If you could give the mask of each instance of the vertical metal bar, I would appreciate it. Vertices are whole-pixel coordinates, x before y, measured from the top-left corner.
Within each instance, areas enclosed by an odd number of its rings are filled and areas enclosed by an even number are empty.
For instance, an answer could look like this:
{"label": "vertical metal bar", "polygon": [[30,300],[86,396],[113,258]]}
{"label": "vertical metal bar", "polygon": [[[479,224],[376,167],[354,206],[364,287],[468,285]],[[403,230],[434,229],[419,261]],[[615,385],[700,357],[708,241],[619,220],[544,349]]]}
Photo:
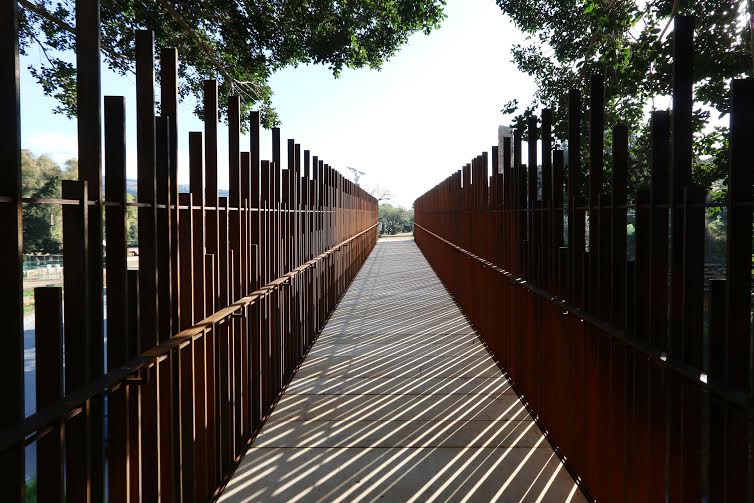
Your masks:
{"label": "vertical metal bar", "polygon": [[[217,476],[217,425],[218,421],[217,392],[218,357],[216,352],[218,336],[217,326],[214,324],[209,328],[205,330],[204,343],[205,357],[204,361],[205,369],[205,411],[204,422],[205,436],[204,441],[206,445],[205,451],[207,495],[211,495],[221,478]],[[206,307],[204,312],[215,313],[218,308],[216,303],[217,295],[214,288],[217,283],[215,276],[216,267],[215,262],[216,255],[208,254],[205,258],[205,271],[207,279],[207,292],[205,298]]]}
{"label": "vertical metal bar", "polygon": [[[74,199],[78,201],[78,205],[65,205],[63,209],[64,277],[64,289],[67,300],[64,304],[65,332],[65,347],[80,349],[65,352],[65,379],[66,395],[86,385],[91,379],[90,358],[81,348],[88,348],[90,341],[88,306],[89,289],[88,272],[88,203],[87,182],[64,180],[62,184],[62,195],[64,199]],[[91,496],[89,483],[90,471],[90,448],[87,425],[88,403],[82,413],[66,426],[66,496],[76,501],[90,501]]]}
{"label": "vertical metal bar", "polygon": [[693,105],[693,67],[694,45],[693,37],[694,21],[693,16],[675,16],[672,37],[673,62],[672,69],[672,106],[671,125],[672,137],[669,198],[671,213],[670,320],[671,325],[670,329],[671,347],[678,351],[683,345],[684,333],[682,329],[683,296],[686,289],[683,284],[683,274],[684,212],[682,208],[684,197],[684,188],[691,183],[693,127],[692,113]]}
{"label": "vertical metal bar", "polygon": [[526,212],[526,225],[528,229],[526,236],[526,245],[528,249],[526,260],[527,263],[526,276],[529,280],[537,281],[534,271],[536,240],[535,221],[535,217],[537,198],[537,143],[538,133],[536,116],[529,117],[527,128],[528,170],[527,182],[528,200],[525,206]]}
{"label": "vertical metal bar", "polygon": [[[63,398],[63,342],[62,289],[58,287],[39,287],[34,289],[35,325],[35,351],[37,375],[36,404],[39,411]],[[64,478],[62,457],[61,426],[55,425],[52,430],[37,441],[37,496],[40,501],[61,501],[64,493]]]}
{"label": "vertical metal bar", "polygon": [[[7,404],[0,413],[0,429],[8,429],[24,419],[24,357],[22,296],[23,288],[22,272],[23,252],[21,173],[20,75],[18,45],[18,16],[16,0],[3,0],[0,4],[0,61],[3,71],[0,77],[0,130],[3,140],[0,144],[0,162],[4,168],[0,172],[0,196],[7,198],[7,202],[0,202],[0,228],[4,229],[5,237],[0,245],[0,260],[4,266],[0,268],[0,282],[9,292],[0,306],[0,316],[5,322],[5,333],[2,356],[0,360],[0,392]],[[24,446],[20,444],[0,453],[0,493],[8,495],[10,501],[24,501]]]}
{"label": "vertical metal bar", "polygon": [[[88,353],[91,377],[101,376],[104,371],[103,295],[102,261],[102,220],[101,127],[100,41],[99,0],[76,0],[76,94],[78,145],[78,168],[79,180],[87,182],[89,200],[95,204],[88,212],[88,241],[90,249],[88,255],[89,306],[87,312],[89,318],[89,345],[81,349]],[[91,400],[92,414],[90,418],[90,445],[92,458],[90,479],[91,495],[97,501],[104,499],[104,445],[103,441],[104,427],[103,403],[100,396]]]}
{"label": "vertical metal bar", "polygon": [[[240,137],[240,124],[241,116],[239,96],[231,96],[228,105],[228,127],[230,184],[229,197],[230,212],[228,234],[230,238],[231,262],[228,267],[230,302],[237,300],[242,296],[241,265],[242,261],[241,222],[241,208],[244,203],[242,199]],[[234,392],[233,345],[237,336],[236,332],[240,330],[239,324],[233,319],[227,326],[227,337],[222,344],[228,346],[221,348],[227,358],[223,376],[225,389],[222,399],[226,401],[224,411],[223,447],[224,453],[223,466],[227,470],[235,457],[235,431],[234,420],[235,414],[233,404]]]}
{"label": "vertical metal bar", "polygon": [[107,272],[108,368],[112,369],[125,361],[128,355],[127,330],[127,314],[123,309],[127,296],[127,247],[126,164],[125,102],[123,97],[106,96],[104,101],[105,123],[105,164],[106,174],[105,181],[106,199],[109,204],[106,208]]}
{"label": "vertical metal bar", "polygon": [[157,214],[156,227],[157,289],[158,305],[163,306],[158,313],[158,340],[162,342],[170,338],[173,333],[172,324],[172,297],[171,262],[171,239],[170,182],[170,120],[167,116],[156,117],[156,192]]}
{"label": "vertical metal bar", "polygon": [[609,320],[617,326],[622,327],[625,322],[625,275],[627,227],[626,198],[628,158],[628,126],[621,124],[613,127],[613,158],[612,181],[612,205],[611,210],[612,216],[611,231],[612,235],[611,246],[611,266],[612,276],[610,286],[610,311]]}
{"label": "vertical metal bar", "polygon": [[[668,213],[667,204],[669,199],[670,121],[669,113],[665,111],[652,112],[650,125],[651,155],[651,175],[649,221],[649,289],[646,297],[637,289],[642,300],[646,299],[648,312],[650,343],[663,351],[669,350],[667,335],[668,275]],[[675,494],[680,480],[680,450],[674,432],[682,429],[678,398],[665,384],[661,369],[651,367],[649,379],[650,409],[649,413],[650,441],[650,498],[663,498],[668,494]]]}
{"label": "vertical metal bar", "polygon": [[662,350],[668,349],[667,333],[668,241],[668,212],[667,207],[669,190],[669,175],[670,117],[667,111],[652,112],[650,127],[651,157],[650,229],[650,283],[648,293],[648,300],[650,327],[650,342]]}
{"label": "vertical metal bar", "polygon": [[[204,85],[204,103],[203,107],[204,123],[204,141],[205,188],[204,203],[208,208],[205,213],[206,239],[206,253],[217,256],[219,243],[217,230],[219,213],[217,209],[218,203],[218,180],[217,176],[218,164],[218,85],[216,80],[205,80]],[[214,261],[215,270],[211,273],[215,279],[219,279],[219,260]],[[218,285],[207,285],[207,289],[212,288],[217,294],[219,291]],[[207,315],[213,314],[207,311]]]}
{"label": "vertical metal bar", "polygon": [[194,300],[193,317],[193,325],[205,318],[205,280],[204,261],[205,247],[204,208],[204,176],[203,136],[201,132],[190,132],[189,137],[189,155],[190,187],[194,208],[193,217],[193,237],[192,241],[193,255],[193,296]]}
{"label": "vertical metal bar", "polygon": [[[171,247],[170,175],[170,118],[164,117],[156,117],[156,201],[158,205],[157,212],[157,285],[158,305],[163,306],[158,312],[158,341],[165,341],[172,336],[172,312]],[[146,371],[154,378],[147,387],[150,406],[154,407],[154,425],[151,433],[155,451],[150,453],[152,458],[149,475],[158,495],[168,500],[172,489],[172,480],[169,476],[172,472],[172,423],[171,396],[163,393],[165,386],[163,382],[169,380],[171,374],[168,362],[162,365],[158,363]],[[167,370],[162,369],[167,366]]]}
{"label": "vertical metal bar", "polygon": [[[698,369],[703,368],[704,262],[705,215],[704,203],[706,194],[702,187],[690,185],[685,188],[683,212],[684,216],[683,226],[682,285],[682,331],[683,337],[681,349],[684,361]],[[702,461],[702,421],[700,411],[702,407],[702,395],[700,387],[692,383],[687,384],[679,379],[675,391],[680,394],[683,422],[681,433],[677,431],[673,432],[679,439],[682,457],[681,492],[676,495],[684,500],[701,499]],[[673,211],[681,211],[677,207]]]}
{"label": "vertical metal bar", "polygon": [[[237,394],[236,399],[237,403],[236,418],[241,439],[245,438],[249,433],[246,419],[250,412],[248,405],[248,361],[247,346],[250,324],[250,320],[245,315],[236,342],[239,352],[240,364],[237,370],[238,381],[236,386]],[[250,203],[251,177],[250,168],[251,156],[249,152],[241,152],[241,181],[244,212],[242,230],[242,237],[244,258],[241,271],[243,295],[247,295],[251,292],[250,271],[250,263],[251,241],[249,233],[250,227]],[[239,448],[243,446],[243,441],[239,441]],[[244,314],[248,315],[248,311],[244,308]]]}
{"label": "vertical metal bar", "polygon": [[[559,270],[561,260],[561,256],[564,252],[563,248],[564,240],[564,157],[563,150],[554,150],[553,156],[552,195],[553,213],[552,217],[553,221],[552,226],[553,243],[554,249],[553,266],[556,278],[560,278],[567,272]],[[561,296],[565,295],[562,289],[563,283],[558,280],[557,282],[558,288],[554,291]]]}
{"label": "vertical metal bar", "polygon": [[157,463],[159,472],[159,491],[160,499],[164,501],[172,501],[178,497],[175,491],[176,473],[176,465],[174,455],[176,444],[174,434],[177,422],[177,415],[173,405],[175,396],[173,382],[173,352],[169,352],[166,357],[156,363],[156,374],[157,400],[159,415],[159,458]]}
{"label": "vertical metal bar", "polygon": [[[207,484],[207,448],[206,369],[206,344],[209,334],[205,331],[201,336],[194,339],[191,344],[193,348],[193,388],[194,430],[193,436],[190,440],[193,451],[194,472],[193,476],[194,480],[195,500],[200,502],[208,499],[209,488]],[[202,270],[205,265],[205,258],[202,256]]]}
{"label": "vertical metal bar", "polygon": [[180,407],[180,435],[181,451],[180,470],[181,488],[180,501],[189,502],[196,501],[196,479],[194,450],[195,424],[194,420],[195,416],[194,367],[194,341],[189,341],[178,348],[179,379]]}
{"label": "vertical metal bar", "polygon": [[649,188],[642,187],[637,191],[635,205],[635,249],[635,281],[634,296],[630,298],[634,315],[632,324],[634,336],[641,340],[649,341],[651,324],[649,318],[649,304],[646,298],[646,294],[650,287],[650,263],[651,259],[650,236],[650,210],[649,205],[650,199]]}
{"label": "vertical metal bar", "polygon": [[156,185],[155,168],[156,160],[155,137],[154,94],[154,47],[153,32],[139,29],[136,33],[136,79],[137,145],[138,201],[148,206],[140,206],[138,210],[138,218],[140,302],[140,349],[145,350],[151,348],[157,343],[157,283],[156,260],[156,214],[155,201]]}
{"label": "vertical metal bar", "polygon": [[[709,485],[708,491],[709,501],[725,501],[727,485],[727,463],[726,446],[727,442],[726,419],[727,404],[724,399],[711,396],[709,402],[710,415],[709,420]],[[726,335],[726,310],[727,306],[726,295],[727,286],[725,280],[710,280],[709,337],[709,378],[725,383],[726,373],[726,356],[727,352]]]}
{"label": "vertical metal bar", "polygon": [[727,321],[728,381],[730,385],[746,392],[750,392],[749,357],[751,344],[749,334],[751,295],[751,260],[750,245],[752,237],[752,176],[751,161],[754,157],[754,144],[751,140],[754,136],[754,79],[737,79],[732,82],[731,89],[732,99],[730,133],[731,146],[728,179],[728,217],[727,240]]}
{"label": "vertical metal bar", "polygon": [[[253,111],[250,120],[250,197],[249,206],[254,210],[251,214],[251,223],[250,228],[252,249],[254,253],[251,271],[252,288],[256,289],[261,286],[260,275],[260,264],[262,256],[260,248],[262,244],[260,237],[260,207],[260,117],[259,112]],[[250,404],[251,408],[251,431],[255,430],[261,422],[262,414],[261,410],[262,384],[261,367],[261,329],[259,317],[259,301],[251,308],[251,329],[249,333],[251,340],[251,360],[250,364],[251,378]]]}
{"label": "vertical metal bar", "polygon": [[138,374],[141,380],[140,388],[140,419],[141,441],[141,470],[139,474],[141,487],[141,498],[145,501],[157,501],[159,493],[159,481],[158,462],[160,455],[159,431],[160,415],[158,400],[158,392],[156,370],[156,365],[153,364],[141,369]]}
{"label": "vertical metal bar", "polygon": [[584,243],[583,225],[584,221],[583,214],[578,208],[581,204],[581,147],[581,94],[579,90],[569,90],[568,105],[569,109],[568,128],[568,243],[570,258],[570,286],[569,298],[576,303],[581,303],[581,260],[583,259]]}
{"label": "vertical metal bar", "polygon": [[709,378],[724,382],[726,379],[726,352],[727,348],[726,333],[726,327],[727,287],[726,280],[722,279],[712,279],[710,283],[709,333]]}
{"label": "vertical metal bar", "polygon": [[181,207],[181,215],[179,219],[179,223],[180,227],[179,232],[180,274],[183,287],[180,292],[181,331],[193,326],[194,310],[193,287],[194,283],[193,274],[193,251],[192,247],[193,241],[193,209],[192,194],[180,193],[178,201]]}
{"label": "vertical metal bar", "polygon": [[[208,317],[223,304],[218,297],[221,291],[220,282],[220,213],[218,197],[218,85],[216,80],[205,80],[204,85],[204,104],[205,174],[206,178],[205,189],[205,205],[210,208],[205,211],[206,252],[210,256],[205,258],[205,276],[212,280],[205,283],[205,312]],[[215,326],[207,335],[206,347],[207,411],[207,433],[206,440],[208,448],[207,463],[207,475],[213,486],[221,480],[216,462],[218,411],[215,391],[216,377],[219,373],[217,352],[218,334]],[[206,267],[211,263],[212,269]]]}
{"label": "vertical metal bar", "polygon": [[599,289],[600,282],[599,273],[599,238],[599,218],[600,194],[602,190],[604,153],[604,77],[600,74],[594,74],[590,80],[590,118],[589,163],[589,283],[588,295],[586,299],[588,308],[598,315],[600,307],[599,305],[602,294]]}
{"label": "vertical metal bar", "polygon": [[169,160],[169,182],[168,197],[169,205],[174,206],[170,211],[170,248],[171,304],[170,308],[171,316],[171,336],[179,332],[180,322],[180,270],[178,246],[179,213],[178,206],[178,182],[177,178],[178,158],[177,154],[178,136],[177,126],[178,86],[177,76],[178,64],[177,50],[173,48],[163,48],[160,53],[160,86],[161,96],[160,100],[161,112],[168,122]]}
{"label": "vertical metal bar", "polygon": [[[107,363],[109,371],[127,361],[129,355],[128,332],[128,312],[122,308],[127,304],[127,246],[126,149],[125,102],[123,97],[106,96],[104,100],[105,142],[105,194],[108,204],[105,209],[107,253],[106,257],[107,305]],[[108,435],[108,498],[114,502],[126,502],[129,496],[128,435],[128,420],[126,384],[110,392],[108,399],[109,430]]]}
{"label": "vertical metal bar", "polygon": [[[125,409],[127,414],[128,462],[127,472],[128,478],[128,493],[130,501],[140,501],[141,495],[140,465],[141,459],[140,453],[141,449],[140,436],[141,432],[140,421],[141,414],[140,401],[140,391],[138,386],[133,386],[125,383]],[[139,338],[139,283],[138,270],[127,270],[127,291],[128,299],[127,303],[128,319],[127,323],[129,347],[129,357],[134,357],[138,354]]]}
{"label": "vertical metal bar", "polygon": [[546,108],[542,110],[541,151],[542,203],[542,217],[540,220],[543,231],[543,240],[541,244],[543,252],[543,270],[540,279],[546,288],[551,289],[553,284],[552,263],[552,259],[554,252],[557,248],[553,246],[552,239],[552,158],[552,113],[551,109]]}
{"label": "vertical metal bar", "polygon": [[[227,434],[225,420],[227,413],[227,362],[228,344],[227,340],[228,328],[228,323],[213,326],[215,333],[214,349],[216,356],[216,362],[217,368],[215,374],[217,395],[216,400],[217,428],[215,438],[215,443],[217,451],[216,460],[216,473],[219,479],[224,475],[226,451],[224,440]],[[229,242],[229,233],[228,228],[229,214],[228,197],[219,197],[219,203],[221,210],[219,221],[219,263],[220,278],[218,282],[220,289],[220,308],[229,305],[230,285],[229,272],[231,265],[230,261],[231,253]]]}
{"label": "vertical metal bar", "polygon": [[[750,355],[751,349],[750,325],[751,311],[751,257],[752,227],[752,176],[751,161],[754,157],[754,144],[751,140],[754,135],[754,79],[734,79],[731,85],[732,103],[730,117],[730,160],[728,176],[728,211],[726,263],[727,307],[726,333],[727,381],[729,385],[751,396],[752,392]],[[730,406],[726,420],[727,440],[726,466],[727,470],[726,496],[729,501],[751,499],[751,458],[746,454],[751,451],[751,411]]]}
{"label": "vertical metal bar", "polygon": [[689,185],[684,189],[683,214],[684,235],[682,261],[682,317],[681,332],[683,336],[681,349],[684,361],[699,369],[703,367],[703,349],[704,277],[705,195],[703,188],[695,185]]}

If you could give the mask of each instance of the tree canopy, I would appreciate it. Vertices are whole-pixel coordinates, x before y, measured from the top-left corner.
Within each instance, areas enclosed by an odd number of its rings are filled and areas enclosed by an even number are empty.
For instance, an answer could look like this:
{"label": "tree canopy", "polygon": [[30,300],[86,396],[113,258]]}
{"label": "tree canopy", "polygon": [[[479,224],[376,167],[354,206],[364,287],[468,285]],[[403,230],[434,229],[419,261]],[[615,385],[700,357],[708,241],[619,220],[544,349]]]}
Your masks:
{"label": "tree canopy", "polygon": [[[62,197],[61,190],[63,180],[75,180],[78,176],[78,161],[74,159],[66,160],[61,167],[47,155],[36,155],[25,148],[22,152],[22,196],[37,199],[58,199]],[[23,207],[24,253],[54,253],[62,250],[62,206],[58,204],[41,204],[27,203]],[[126,211],[127,237],[128,246],[137,246],[137,207],[129,206]],[[128,192],[127,197],[128,202],[136,202],[136,196]]]}
{"label": "tree canopy", "polygon": [[[242,95],[245,115],[254,107],[260,110],[263,123],[268,127],[280,122],[272,106],[269,79],[275,71],[287,66],[312,63],[327,65],[336,75],[345,68],[378,68],[388,59],[416,32],[428,33],[439,26],[444,17],[445,0],[387,0],[376,2],[368,0],[338,1],[308,0],[243,0],[224,2],[156,0],[148,2],[136,0],[104,0],[101,6],[102,44],[105,63],[118,74],[133,72],[135,52],[135,29],[153,29],[158,52],[161,47],[176,47],[179,53],[180,94],[182,98],[190,95],[201,96],[203,79],[217,78],[220,83],[220,103],[224,107],[230,94]],[[41,47],[45,56],[41,63],[31,67],[32,73],[47,94],[56,98],[59,104],[56,111],[71,116],[75,115],[75,66],[61,52],[75,49],[75,0],[25,0],[20,2],[20,49],[24,55],[34,43]],[[201,116],[200,103],[195,112]]]}
{"label": "tree canopy", "polygon": [[381,225],[381,233],[391,235],[401,233],[412,232],[414,225],[414,213],[413,209],[407,210],[397,205],[397,207],[387,203],[383,203],[379,205],[378,216],[378,220]]}
{"label": "tree canopy", "polygon": [[[588,97],[587,75],[599,72],[605,75],[607,123],[627,122],[635,135],[635,157],[645,156],[647,109],[666,107],[667,101],[655,100],[670,94],[672,63],[672,14],[692,15],[696,17],[694,71],[695,119],[695,180],[708,188],[716,181],[724,177],[727,152],[726,128],[704,127],[709,118],[721,118],[727,113],[729,102],[729,82],[733,78],[752,73],[752,59],[751,2],[746,0],[549,0],[496,0],[499,7],[527,37],[526,41],[514,46],[512,56],[519,69],[533,76],[538,88],[535,98],[513,121],[519,124],[539,105],[557,110],[554,133],[561,141],[566,135],[566,96],[569,88],[580,88]],[[516,113],[519,104],[514,99],[504,107],[503,113]]]}
{"label": "tree canopy", "polygon": [[[66,161],[62,167],[46,155],[36,156],[28,150],[22,150],[22,193],[24,197],[39,198],[61,198],[61,180],[72,180],[77,178],[78,163],[73,159]],[[62,214],[60,205],[48,205],[24,204],[23,211],[24,243],[25,252],[56,252],[60,250],[62,238]]]}

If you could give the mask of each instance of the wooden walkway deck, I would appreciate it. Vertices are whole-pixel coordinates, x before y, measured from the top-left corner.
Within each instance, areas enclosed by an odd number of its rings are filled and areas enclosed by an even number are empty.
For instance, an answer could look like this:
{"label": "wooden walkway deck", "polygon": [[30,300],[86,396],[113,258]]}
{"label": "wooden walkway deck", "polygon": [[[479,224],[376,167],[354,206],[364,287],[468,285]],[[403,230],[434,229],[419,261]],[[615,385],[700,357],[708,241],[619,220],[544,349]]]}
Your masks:
{"label": "wooden walkway deck", "polygon": [[467,322],[412,240],[379,243],[352,285],[220,498],[221,502],[374,501],[584,501],[582,494]]}

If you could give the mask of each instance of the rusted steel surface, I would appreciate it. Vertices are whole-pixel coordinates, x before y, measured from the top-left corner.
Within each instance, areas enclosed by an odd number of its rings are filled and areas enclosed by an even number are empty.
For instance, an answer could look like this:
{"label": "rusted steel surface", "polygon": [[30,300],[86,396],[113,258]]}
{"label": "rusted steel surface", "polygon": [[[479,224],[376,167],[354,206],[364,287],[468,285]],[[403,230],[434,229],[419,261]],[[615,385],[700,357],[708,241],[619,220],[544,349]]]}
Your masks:
{"label": "rusted steel surface", "polygon": [[[344,292],[377,241],[377,200],[329,167],[311,179],[308,152],[302,169],[301,146],[289,139],[286,169],[281,165],[280,130],[273,132],[273,162],[260,159],[259,112],[250,113],[251,144],[241,148],[241,100],[233,96],[229,105],[228,159],[218,159],[217,82],[208,79],[204,84],[205,131],[190,133],[188,157],[189,193],[177,193],[177,51],[165,47],[160,54],[161,89],[155,91],[154,38],[150,31],[136,32],[136,105],[138,204],[126,201],[126,123],[129,119],[123,97],[100,96],[98,3],[94,0],[76,3],[83,9],[77,17],[78,89],[87,96],[79,101],[80,179],[64,181],[62,200],[31,200],[21,195],[19,92],[18,72],[4,72],[0,86],[1,128],[5,139],[0,154],[5,167],[0,175],[0,218],[4,235],[0,249],[0,277],[7,294],[1,308],[6,320],[2,367],[5,406],[0,414],[0,492],[6,501],[24,501],[24,450],[36,443],[40,501],[208,501],[217,495]],[[24,204],[63,205],[64,289],[39,288],[36,292],[37,411],[24,419],[22,276],[22,209]],[[1,7],[0,56],[8,68],[19,68],[16,1],[3,1]],[[126,209],[138,209],[139,271],[126,269]],[[218,169],[229,169],[230,197],[218,197]],[[161,99],[161,116],[154,116],[157,91]],[[106,312],[107,334],[101,320]]]}
{"label": "rusted steel surface", "polygon": [[[705,192],[691,180],[691,66],[693,59],[693,18],[676,18],[674,41],[673,103],[677,110],[652,112],[650,184],[631,194],[627,189],[630,132],[624,124],[612,125],[612,154],[608,165],[604,159],[604,81],[598,74],[589,80],[589,132],[582,125],[581,91],[572,89],[568,95],[568,156],[552,147],[550,110],[543,110],[540,130],[535,116],[528,123],[528,166],[522,162],[521,130],[505,140],[501,166],[494,162],[492,176],[482,155],[416,200],[416,241],[425,256],[506,371],[563,458],[591,496],[600,501],[752,501],[752,368],[751,364],[752,168],[754,153],[754,79],[732,80],[726,277],[704,285]],[[627,211],[634,213],[635,253],[627,254]],[[582,164],[582,152],[589,155],[588,171]],[[602,180],[608,166],[612,179]],[[541,169],[532,166],[540,157]]]}

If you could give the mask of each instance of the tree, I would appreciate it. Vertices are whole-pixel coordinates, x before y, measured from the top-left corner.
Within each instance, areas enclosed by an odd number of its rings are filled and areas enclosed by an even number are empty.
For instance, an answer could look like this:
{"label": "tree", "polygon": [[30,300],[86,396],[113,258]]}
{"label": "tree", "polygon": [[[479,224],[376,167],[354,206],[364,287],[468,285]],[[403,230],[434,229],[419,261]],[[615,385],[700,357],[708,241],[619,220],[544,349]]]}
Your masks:
{"label": "tree", "polygon": [[379,204],[378,216],[378,220],[381,225],[382,233],[390,235],[409,232],[413,231],[414,221],[414,211],[405,209],[401,207],[395,207],[387,203]]}
{"label": "tree", "polygon": [[[586,86],[588,74],[600,72],[605,75],[607,123],[627,122],[634,136],[632,153],[639,167],[646,166],[647,144],[647,108],[655,108],[657,98],[670,94],[672,63],[672,16],[677,13],[696,16],[694,74],[696,107],[694,111],[695,143],[693,175],[695,181],[710,189],[714,181],[724,178],[727,155],[727,128],[709,128],[704,125],[713,113],[722,118],[729,110],[729,80],[752,72],[752,23],[745,21],[752,16],[752,3],[748,0],[697,0],[693,2],[673,0],[497,0],[498,5],[527,36],[527,42],[513,46],[513,59],[520,70],[533,76],[538,87],[535,99],[513,121],[521,126],[536,107],[544,106],[556,109],[554,131],[557,139],[564,140],[566,135],[567,105],[565,99],[568,88],[581,88],[588,97]],[[514,100],[505,105],[504,113],[515,112],[519,104]]]}
{"label": "tree", "polygon": [[[138,214],[137,207],[133,206],[128,206],[126,210],[127,247],[138,247]],[[126,194],[127,203],[134,203],[137,201],[137,197],[132,194]]]}
{"label": "tree", "polygon": [[[243,96],[243,116],[247,117],[252,106],[260,108],[264,125],[269,127],[280,122],[271,104],[272,91],[268,83],[270,76],[283,67],[308,63],[328,65],[336,76],[345,68],[379,68],[415,31],[427,33],[438,27],[443,18],[444,0],[402,0],[330,2],[321,0],[243,0],[227,2],[157,0],[146,2],[138,0],[109,0],[101,4],[102,46],[106,64],[118,74],[133,72],[135,49],[135,30],[145,28],[154,31],[157,48],[174,47],[178,49],[180,61],[180,97],[201,96],[203,79],[216,78],[220,81],[220,104],[224,107],[230,94]],[[55,111],[71,116],[75,115],[75,68],[59,52],[75,49],[75,0],[20,0],[20,49],[24,55],[32,43],[40,46],[45,56],[45,62],[29,68],[47,95],[54,96],[59,104]],[[195,111],[201,117],[200,103]]]}
{"label": "tree", "polygon": [[390,200],[392,196],[390,189],[382,187],[378,184],[374,185],[368,185],[363,188],[374,197],[378,202]]}
{"label": "tree", "polygon": [[[28,150],[22,150],[22,196],[32,198],[61,198],[61,181],[77,179],[78,162],[72,159],[65,162],[63,169],[46,155],[36,156]],[[62,240],[62,211],[60,205],[34,204],[25,204],[23,210],[24,252],[59,252]]]}

